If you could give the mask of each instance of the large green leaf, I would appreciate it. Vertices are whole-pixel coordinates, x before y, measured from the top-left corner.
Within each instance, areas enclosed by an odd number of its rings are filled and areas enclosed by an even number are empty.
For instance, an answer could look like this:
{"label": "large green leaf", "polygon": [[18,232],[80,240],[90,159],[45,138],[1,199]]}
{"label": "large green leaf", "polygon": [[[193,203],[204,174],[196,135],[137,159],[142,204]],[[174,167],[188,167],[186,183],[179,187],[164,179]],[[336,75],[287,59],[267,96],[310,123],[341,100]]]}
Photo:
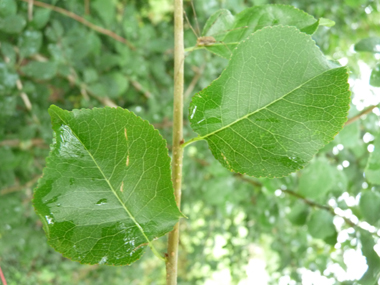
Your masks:
{"label": "large green leaf", "polygon": [[369,182],[375,184],[380,185],[380,134],[378,134],[375,140],[374,145],[374,149],[369,158],[365,170],[365,176],[368,181]]}
{"label": "large green leaf", "polygon": [[155,129],[148,123],[127,110],[110,108],[88,110],[84,109],[71,112],[65,111],[52,105],[49,110],[55,135],[43,177],[39,181],[34,198],[35,209],[43,221],[45,230],[51,245],[65,256],[82,263],[91,264],[103,264],[126,265],[138,260],[148,244],[154,250],[152,240],[172,230],[181,215],[176,205],[170,175],[170,159],[167,152],[166,143]]}
{"label": "large green leaf", "polygon": [[206,44],[204,47],[210,51],[222,57],[229,59],[234,48],[242,41],[254,32],[268,26],[284,25],[295,26],[304,33],[313,34],[318,27],[319,23],[317,19],[310,15],[292,6],[286,5],[280,5],[265,5],[248,8],[239,13],[234,18],[228,10],[224,9],[218,11],[211,16],[203,29],[202,36],[213,36],[217,42],[213,44]]}
{"label": "large green leaf", "polygon": [[214,156],[229,170],[255,176],[277,177],[286,175],[303,167],[321,147],[333,139],[346,120],[350,99],[345,68],[337,66],[327,60],[309,36],[292,27],[275,26],[265,28],[255,33],[236,49],[226,69],[217,80],[194,97],[190,106],[190,121],[193,129],[200,136],[189,142],[206,139]]}

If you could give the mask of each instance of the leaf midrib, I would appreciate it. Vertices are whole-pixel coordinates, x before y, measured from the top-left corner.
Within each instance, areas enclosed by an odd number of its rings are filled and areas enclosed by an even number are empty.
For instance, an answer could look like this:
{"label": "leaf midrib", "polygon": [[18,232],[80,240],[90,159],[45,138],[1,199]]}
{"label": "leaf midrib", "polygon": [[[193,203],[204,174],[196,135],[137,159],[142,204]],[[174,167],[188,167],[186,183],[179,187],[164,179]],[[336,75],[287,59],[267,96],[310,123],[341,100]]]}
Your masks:
{"label": "leaf midrib", "polygon": [[323,75],[324,74],[333,70],[343,69],[346,67],[337,67],[339,68],[335,68],[329,69],[313,77],[301,84],[282,96],[266,105],[250,113],[249,113],[242,117],[226,125],[221,128],[214,131],[210,133],[196,138],[196,140],[203,140],[210,136],[211,136],[228,128],[235,124],[236,124],[245,119],[265,109],[270,107],[270,106],[283,99],[290,94],[306,85],[306,84],[310,82],[316,78]]}
{"label": "leaf midrib", "polygon": [[69,127],[72,132],[81,144],[85,149],[102,175],[104,179],[107,183],[111,190],[114,195],[120,203],[133,222],[134,222],[148,243],[149,247],[154,251],[157,252],[149,239],[146,235],[142,227],[141,226],[136,220],[117,194],[115,190],[108,179],[106,177],[100,166],[98,164],[93,156],[82,141],[80,139],[67,122],[54,110],[53,111],[61,120],[65,125]]}

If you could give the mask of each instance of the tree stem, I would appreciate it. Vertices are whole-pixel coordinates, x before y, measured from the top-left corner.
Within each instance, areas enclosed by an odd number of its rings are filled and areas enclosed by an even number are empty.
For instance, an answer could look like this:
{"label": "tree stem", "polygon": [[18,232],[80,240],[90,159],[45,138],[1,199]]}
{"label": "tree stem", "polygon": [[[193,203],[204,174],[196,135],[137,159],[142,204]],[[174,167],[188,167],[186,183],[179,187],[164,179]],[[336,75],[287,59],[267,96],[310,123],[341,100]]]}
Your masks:
{"label": "tree stem", "polygon": [[[183,28],[183,4],[182,0],[174,0],[174,83],[173,128],[173,140],[172,144],[173,148],[172,161],[172,179],[177,206],[180,207],[181,197],[182,166],[183,150],[181,146],[181,143],[183,139],[183,100],[184,78],[184,51]],[[178,253],[179,233],[179,223],[177,223],[172,232],[169,233],[168,242],[168,250],[166,262],[166,285],[173,285],[177,284]]]}

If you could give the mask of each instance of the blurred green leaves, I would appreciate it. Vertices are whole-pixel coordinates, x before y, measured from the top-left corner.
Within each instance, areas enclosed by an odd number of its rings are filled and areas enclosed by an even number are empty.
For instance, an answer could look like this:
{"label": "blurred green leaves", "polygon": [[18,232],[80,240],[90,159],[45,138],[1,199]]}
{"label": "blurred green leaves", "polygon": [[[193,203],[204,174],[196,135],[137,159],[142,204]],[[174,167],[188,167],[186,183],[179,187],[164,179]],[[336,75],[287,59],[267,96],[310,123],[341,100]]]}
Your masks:
{"label": "blurred green leaves", "polygon": [[357,43],[356,43],[354,48],[355,48],[356,51],[363,52],[380,53],[380,37],[369,37],[371,38],[366,38],[361,40]]}
{"label": "blurred green leaves", "polygon": [[0,3],[0,15],[1,17],[12,16],[16,14],[17,12],[17,5],[15,0],[1,0]]}
{"label": "blurred green leaves", "polygon": [[57,63],[48,61],[44,62],[36,61],[32,61],[27,64],[27,65],[23,66],[21,70],[25,73],[25,75],[33,78],[39,80],[47,80],[51,79],[56,75],[57,71]]}
{"label": "blurred green leaves", "polygon": [[304,196],[312,199],[316,199],[324,196],[337,184],[335,180],[335,175],[336,173],[329,164],[327,160],[322,158],[323,159],[318,159],[309,164],[302,172],[301,176],[299,180],[299,186],[298,190],[300,194]]}
{"label": "blurred green leaves", "polygon": [[336,231],[335,227],[333,223],[333,215],[327,211],[323,210],[315,210],[311,215],[309,220],[307,223],[308,228],[308,232],[315,238],[321,239],[325,239],[335,235]]}
{"label": "blurred green leaves", "polygon": [[366,167],[365,172],[366,179],[371,183],[375,184],[380,185],[380,136],[379,134],[376,138],[374,145],[374,149],[372,153],[371,153]]}
{"label": "blurred green leaves", "polygon": [[26,24],[26,21],[24,17],[20,15],[11,15],[4,18],[0,18],[0,31],[4,32],[8,34],[16,34],[21,32],[24,28]]}
{"label": "blurred green leaves", "polygon": [[360,199],[359,207],[365,220],[369,223],[373,225],[377,224],[377,223],[380,218],[380,194],[376,192],[367,191],[363,193]]}
{"label": "blurred green leaves", "polygon": [[380,277],[380,260],[379,256],[375,250],[374,249],[375,243],[372,236],[362,231],[360,237],[362,248],[363,253],[366,257],[368,268],[366,272],[359,281],[359,284],[366,285],[376,284],[378,281]]}

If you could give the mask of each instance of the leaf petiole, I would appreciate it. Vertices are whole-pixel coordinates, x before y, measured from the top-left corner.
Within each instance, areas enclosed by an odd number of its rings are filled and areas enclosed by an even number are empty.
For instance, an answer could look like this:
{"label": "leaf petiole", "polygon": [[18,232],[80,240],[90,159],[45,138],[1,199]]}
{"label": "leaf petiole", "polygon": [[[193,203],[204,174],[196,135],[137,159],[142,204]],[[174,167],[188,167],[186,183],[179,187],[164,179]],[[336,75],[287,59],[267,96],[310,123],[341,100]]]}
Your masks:
{"label": "leaf petiole", "polygon": [[197,137],[196,137],[192,139],[191,139],[188,141],[182,144],[181,147],[184,148],[188,145],[195,142],[200,140],[204,140],[204,137],[199,136]]}
{"label": "leaf petiole", "polygon": [[154,254],[156,256],[163,261],[166,262],[166,258],[163,257],[151,243],[149,243],[149,246]]}

